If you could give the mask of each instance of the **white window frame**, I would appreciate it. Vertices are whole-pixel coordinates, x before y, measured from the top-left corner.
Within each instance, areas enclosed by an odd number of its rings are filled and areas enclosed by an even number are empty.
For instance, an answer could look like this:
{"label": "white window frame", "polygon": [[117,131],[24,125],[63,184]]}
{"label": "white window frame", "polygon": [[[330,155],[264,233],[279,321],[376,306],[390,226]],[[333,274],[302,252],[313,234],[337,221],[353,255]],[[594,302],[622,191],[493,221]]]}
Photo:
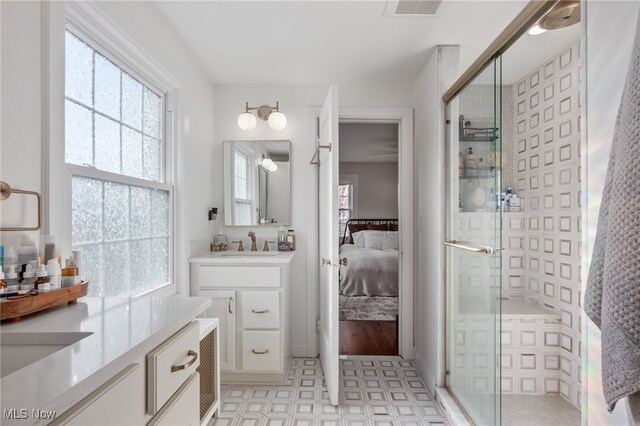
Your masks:
{"label": "white window frame", "polygon": [[[182,196],[175,191],[176,183],[184,179],[183,172],[178,173],[177,160],[182,150],[177,149],[175,124],[179,90],[183,85],[152,58],[89,2],[45,2],[43,6],[43,60],[44,64],[43,87],[48,96],[43,103],[43,163],[45,171],[43,175],[44,217],[44,233],[56,235],[60,250],[64,253],[70,252],[72,244],[71,208],[72,190],[72,176],[80,176],[161,190],[169,191],[169,283],[132,296],[136,297],[151,294],[161,296],[179,293],[188,295],[188,265],[184,266],[188,251],[181,237],[185,233],[180,208]],[[164,98],[163,127],[162,131],[163,153],[161,182],[132,177],[65,162],[65,66],[65,34],[67,29],[99,53]],[[175,283],[184,281],[180,287]]]}

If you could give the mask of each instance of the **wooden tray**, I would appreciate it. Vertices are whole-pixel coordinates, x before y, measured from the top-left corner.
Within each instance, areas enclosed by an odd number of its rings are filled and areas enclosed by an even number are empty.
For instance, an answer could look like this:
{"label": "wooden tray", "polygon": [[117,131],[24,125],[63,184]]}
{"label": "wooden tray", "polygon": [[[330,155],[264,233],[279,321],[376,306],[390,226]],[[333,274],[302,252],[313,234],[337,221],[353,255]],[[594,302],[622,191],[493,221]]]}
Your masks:
{"label": "wooden tray", "polygon": [[14,321],[20,320],[22,316],[27,315],[54,307],[65,303],[72,304],[77,303],[77,299],[87,295],[88,282],[84,281],[79,284],[71,287],[66,287],[48,292],[15,300],[7,300],[0,303],[0,320],[6,320],[10,319]]}

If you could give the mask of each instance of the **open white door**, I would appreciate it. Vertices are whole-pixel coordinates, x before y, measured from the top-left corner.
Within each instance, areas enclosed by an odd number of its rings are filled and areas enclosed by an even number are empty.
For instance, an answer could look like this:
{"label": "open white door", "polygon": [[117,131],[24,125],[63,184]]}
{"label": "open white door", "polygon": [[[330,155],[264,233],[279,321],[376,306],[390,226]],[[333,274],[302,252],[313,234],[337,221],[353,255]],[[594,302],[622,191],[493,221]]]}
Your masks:
{"label": "open white door", "polygon": [[319,141],[320,147],[318,155],[319,165],[319,253],[321,266],[320,271],[319,307],[320,319],[320,358],[331,404],[337,405],[339,398],[339,341],[338,318],[338,259],[339,255],[338,188],[339,179],[338,168],[338,85],[331,85],[320,115],[319,128]]}

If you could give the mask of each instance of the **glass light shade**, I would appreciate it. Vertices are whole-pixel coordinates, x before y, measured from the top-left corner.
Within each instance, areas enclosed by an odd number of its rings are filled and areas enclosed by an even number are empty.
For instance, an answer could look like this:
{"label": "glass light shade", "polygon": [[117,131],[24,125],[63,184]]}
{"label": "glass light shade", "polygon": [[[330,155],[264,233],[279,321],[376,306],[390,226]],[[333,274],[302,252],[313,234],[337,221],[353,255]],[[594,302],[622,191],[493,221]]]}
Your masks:
{"label": "glass light shade", "polygon": [[542,28],[537,24],[535,25],[529,29],[528,34],[531,35],[539,35],[547,31],[547,30]]}
{"label": "glass light shade", "polygon": [[263,158],[261,165],[266,169],[270,169],[274,163],[273,162],[270,158]]}
{"label": "glass light shade", "polygon": [[278,111],[274,111],[269,115],[268,122],[270,127],[275,130],[281,130],[285,128],[287,123],[287,121],[286,117],[283,113]]}
{"label": "glass light shade", "polygon": [[246,112],[242,112],[238,117],[238,126],[243,130],[250,130],[255,128],[257,124],[257,118],[253,114]]}
{"label": "glass light shade", "polygon": [[267,169],[269,172],[273,172],[277,171],[278,167],[273,161],[271,164]]}

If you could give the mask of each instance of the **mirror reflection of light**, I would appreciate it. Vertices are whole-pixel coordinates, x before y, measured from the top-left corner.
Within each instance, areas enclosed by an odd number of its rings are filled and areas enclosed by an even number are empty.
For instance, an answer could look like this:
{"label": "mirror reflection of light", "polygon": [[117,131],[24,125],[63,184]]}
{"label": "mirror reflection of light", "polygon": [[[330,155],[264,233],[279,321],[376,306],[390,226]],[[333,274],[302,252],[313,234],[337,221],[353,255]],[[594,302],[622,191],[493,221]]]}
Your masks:
{"label": "mirror reflection of light", "polygon": [[261,162],[262,167],[271,172],[273,172],[277,171],[278,167],[270,158],[263,158],[262,163]]}

